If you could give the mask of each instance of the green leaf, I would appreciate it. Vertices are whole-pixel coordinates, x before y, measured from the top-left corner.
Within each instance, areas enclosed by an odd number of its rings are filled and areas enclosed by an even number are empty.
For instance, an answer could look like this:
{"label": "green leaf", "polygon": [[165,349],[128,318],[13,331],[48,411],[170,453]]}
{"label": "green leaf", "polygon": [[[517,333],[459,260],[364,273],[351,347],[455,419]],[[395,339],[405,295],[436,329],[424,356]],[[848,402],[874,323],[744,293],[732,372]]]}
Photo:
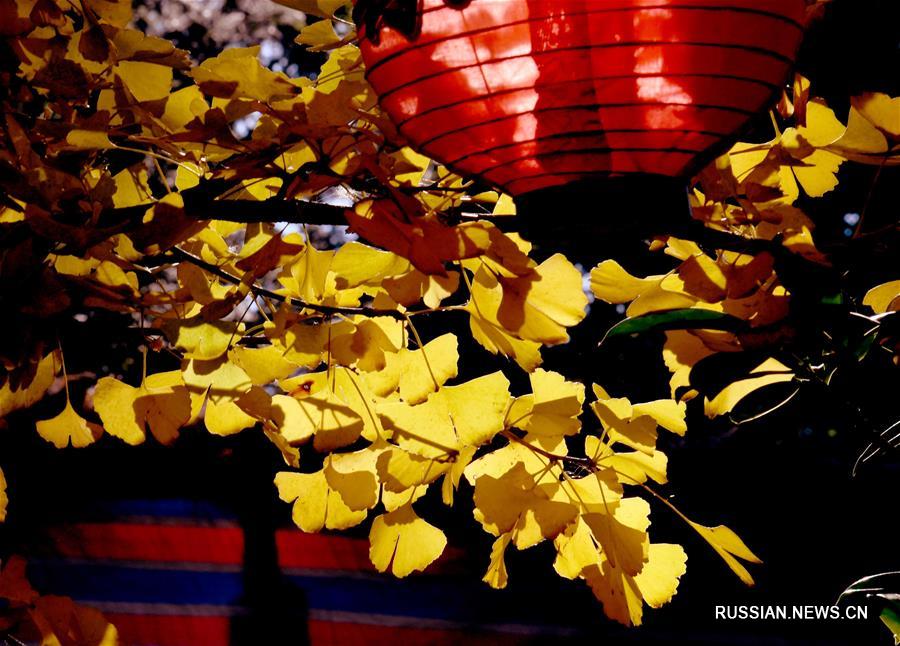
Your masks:
{"label": "green leaf", "polygon": [[892,633],[894,638],[895,645],[900,645],[900,609],[896,606],[892,605],[884,609],[880,616],[880,618]]}
{"label": "green leaf", "polygon": [[658,331],[692,329],[712,329],[734,331],[742,329],[746,326],[745,322],[733,316],[714,311],[692,308],[688,308],[648,314],[626,319],[613,326],[606,334],[600,343],[602,344],[609,339],[613,338]]}

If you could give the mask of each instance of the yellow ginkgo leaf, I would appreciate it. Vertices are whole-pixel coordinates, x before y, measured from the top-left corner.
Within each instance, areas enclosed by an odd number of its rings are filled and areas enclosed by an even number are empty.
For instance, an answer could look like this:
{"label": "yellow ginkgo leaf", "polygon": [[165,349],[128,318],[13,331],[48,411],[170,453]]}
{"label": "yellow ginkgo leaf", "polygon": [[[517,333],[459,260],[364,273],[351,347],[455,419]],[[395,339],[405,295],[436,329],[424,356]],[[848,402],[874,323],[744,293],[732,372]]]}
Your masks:
{"label": "yellow ginkgo leaf", "polygon": [[790,382],[794,380],[794,372],[775,358],[769,358],[750,372],[746,377],[735,381],[728,385],[712,399],[706,401],[705,406],[706,415],[711,418],[725,414],[733,410],[744,398],[758,390],[771,385]]}
{"label": "yellow ginkgo leaf", "polygon": [[686,292],[707,302],[714,303],[723,300],[727,293],[727,278],[715,260],[709,256],[701,253],[687,258],[678,269],[678,274],[684,282]]}
{"label": "yellow ginkgo leaf", "polygon": [[284,351],[276,346],[272,345],[256,348],[252,348],[241,346],[235,346],[229,352],[229,358],[246,373],[254,385],[263,386],[277,380],[286,378],[296,372],[298,365],[286,357]]}
{"label": "yellow ginkgo leaf", "polygon": [[650,544],[647,562],[641,572],[633,578],[643,597],[645,603],[652,608],[659,608],[670,601],[676,592],[680,578],[686,571],[687,556],[684,550],[680,545],[670,544]]}
{"label": "yellow ginkgo leaf", "polygon": [[138,102],[153,101],[167,98],[171,90],[173,77],[172,68],[165,66],[143,61],[120,61],[114,68],[115,73],[130,93]]}
{"label": "yellow ginkgo leaf", "polygon": [[585,454],[596,464],[602,468],[612,470],[624,484],[642,484],[651,479],[660,484],[665,484],[667,480],[667,457],[663,452],[656,450],[649,454],[641,451],[627,451],[623,452],[615,451],[607,444],[602,442],[596,436],[587,436],[585,440]]}
{"label": "yellow ginkgo leaf", "polygon": [[76,412],[67,398],[63,411],[53,418],[36,422],[37,431],[40,436],[58,448],[65,448],[70,445],[77,448],[84,447],[92,443],[102,435],[103,429],[100,425],[89,422]]}
{"label": "yellow ginkgo leaf", "polygon": [[554,568],[559,575],[569,579],[575,579],[581,576],[585,569],[593,566],[598,567],[601,563],[599,546],[593,536],[590,529],[580,516],[576,521],[554,539],[554,546],[557,551],[557,555],[554,562]]}
{"label": "yellow ginkgo leaf", "polygon": [[212,96],[224,98],[241,97],[266,102],[289,98],[299,92],[300,88],[292,83],[286,75],[268,70],[258,60],[259,46],[254,47],[226,49],[217,56],[206,60],[191,70],[191,74],[202,91]]}
{"label": "yellow ginkgo leaf", "polygon": [[296,43],[308,46],[311,51],[321,51],[330,47],[342,41],[341,37],[337,35],[330,20],[321,20],[321,21],[305,26],[295,40]]}
{"label": "yellow ginkgo leaf", "polygon": [[591,408],[601,423],[606,433],[610,443],[618,442],[647,454],[652,454],[655,449],[657,438],[657,422],[648,415],[635,416],[630,402],[623,398],[600,398],[591,404]]}
{"label": "yellow ginkgo leaf", "polygon": [[313,436],[315,448],[320,451],[330,451],[350,444],[358,438],[364,426],[361,416],[352,408],[340,399],[329,388],[312,395],[299,399],[289,396],[277,395],[272,398],[273,420],[281,433],[289,442],[294,444],[304,442]]}
{"label": "yellow ginkgo leaf", "polygon": [[523,463],[518,463],[499,478],[485,474],[475,480],[474,515],[486,532],[496,536],[512,531],[514,545],[519,549],[526,549],[546,539],[554,539],[577,517],[578,511],[574,504],[550,499],[559,485],[536,486],[535,480],[528,472]]}
{"label": "yellow ginkgo leaf", "polygon": [[378,474],[386,490],[396,493],[402,492],[417,486],[431,484],[450,469],[453,463],[448,460],[436,460],[405,451],[397,447],[393,447],[379,454],[377,465]]}
{"label": "yellow ginkgo leaf", "polygon": [[411,404],[419,403],[425,400],[429,394],[434,392],[448,380],[458,374],[458,341],[454,334],[448,333],[426,343],[424,347],[414,350],[402,349],[397,356],[398,363],[400,396],[405,401]]}
{"label": "yellow ginkgo leaf", "polygon": [[349,0],[276,0],[279,4],[313,15],[323,17],[332,17],[338,9],[347,4]]}
{"label": "yellow ginkgo leaf", "polygon": [[354,366],[363,371],[376,372],[385,369],[388,360],[387,356],[396,353],[403,342],[403,326],[401,322],[389,317],[379,317],[369,318],[359,317],[354,327],[343,334],[332,336],[330,348],[333,361],[346,366]]}
{"label": "yellow ginkgo leaf", "polygon": [[92,131],[80,129],[72,129],[66,136],[66,143],[73,148],[83,150],[102,150],[111,149],[117,147],[109,139],[107,131]]}
{"label": "yellow ginkgo leaf", "polygon": [[280,472],[276,475],[275,482],[280,498],[284,501],[293,504],[292,517],[295,524],[305,532],[317,532],[323,529],[347,529],[361,523],[367,516],[366,510],[353,511],[344,503],[340,494],[330,488],[323,470],[313,473]]}
{"label": "yellow ginkgo leaf", "polygon": [[676,434],[683,436],[687,430],[686,419],[686,403],[667,399],[641,403],[633,404],[632,409],[634,418],[645,414],[654,419],[658,425]]}
{"label": "yellow ginkgo leaf", "polygon": [[380,284],[397,303],[407,306],[423,301],[427,307],[434,308],[438,307],[442,301],[457,291],[460,280],[460,274],[455,271],[448,271],[446,276],[424,274],[420,270],[413,269],[403,274],[386,278]]}
{"label": "yellow ginkgo leaf", "polygon": [[611,304],[624,304],[632,301],[659,282],[663,276],[653,276],[646,278],[637,278],[628,273],[615,260],[605,260],[592,269],[590,276],[591,280],[591,290],[597,298]]}
{"label": "yellow ginkgo leaf", "polygon": [[754,586],[754,580],[745,567],[738,559],[758,564],[762,562],[744,543],[734,531],[725,526],[707,527],[688,521],[691,526],[706,540],[721,557],[735,574],[747,585]]}
{"label": "yellow ginkgo leaf", "polygon": [[585,395],[583,384],[566,381],[562,375],[539,369],[529,375],[530,379],[533,395],[517,398],[515,410],[511,410],[507,416],[510,424],[535,435],[570,435],[578,432],[582,424],[578,419],[581,413]]}
{"label": "yellow ginkgo leaf", "polygon": [[373,522],[369,536],[370,546],[370,559],[378,571],[385,572],[389,570],[398,578],[402,578],[416,571],[423,571],[442,554],[447,542],[445,535],[442,531],[418,517],[410,504],[378,517]]}
{"label": "yellow ginkgo leaf", "polygon": [[507,570],[505,560],[505,553],[511,539],[511,533],[504,533],[494,541],[491,552],[489,566],[482,580],[492,588],[497,589],[502,589],[506,587],[508,580]]}
{"label": "yellow ginkgo leaf", "polygon": [[539,342],[517,339],[500,325],[484,319],[472,312],[470,319],[470,327],[473,338],[487,350],[493,354],[500,354],[514,360],[523,370],[532,371],[542,364],[542,358],[540,352],[541,346]]}
{"label": "yellow ginkgo leaf", "polygon": [[184,352],[186,357],[205,361],[219,358],[227,351],[230,345],[236,338],[237,325],[227,321],[207,321],[200,316],[185,319],[172,319],[164,323],[163,328],[173,345]]}
{"label": "yellow ginkgo leaf", "polygon": [[686,570],[686,556],[681,546],[665,544],[649,544],[647,550],[647,560],[639,574],[633,576],[624,572],[607,559],[605,553],[600,556],[600,564],[586,567],[584,576],[595,595],[603,604],[607,616],[627,626],[642,624],[644,603],[654,608],[660,607],[669,601],[675,594],[680,578]]}
{"label": "yellow ginkgo leaf", "polygon": [[326,458],[323,469],[327,484],[332,490],[337,492],[350,510],[355,511],[370,509],[378,503],[380,481],[376,466],[386,449],[384,445],[372,445],[361,450],[348,453],[333,453]]}
{"label": "yellow ginkgo leaf", "polygon": [[647,529],[650,524],[649,515],[650,511],[649,504],[640,497],[623,498],[611,513],[589,513],[582,516],[611,565],[629,575],[634,576],[642,570],[647,558],[647,548],[649,544]]}
{"label": "yellow ginkgo leaf", "polygon": [[[496,312],[496,321],[520,338],[551,345],[569,341],[567,329],[581,322],[586,314],[587,298],[582,289],[582,274],[562,254],[555,254],[537,266],[528,274],[513,278],[500,277],[499,281],[502,292],[502,299]],[[471,300],[475,300],[474,289]]]}
{"label": "yellow ginkgo leaf", "polygon": [[354,241],[343,244],[335,255],[331,265],[331,271],[336,275],[336,288],[341,289],[353,288],[363,285],[377,285],[386,278],[399,275],[409,271],[411,266],[409,261],[391,252],[381,250]]}
{"label": "yellow ginkgo leaf", "polygon": [[159,443],[168,444],[175,440],[179,429],[191,418],[191,401],[179,371],[172,371],[148,376],[137,389],[112,377],[105,377],[98,381],[94,395],[94,406],[102,421],[104,430],[131,445],[141,444],[146,438],[145,431],[148,427]]}
{"label": "yellow ginkgo leaf", "polygon": [[854,98],[852,102],[854,108],[860,112],[865,118],[878,128],[895,139],[900,138],[900,97],[891,97],[882,93],[868,93]]}
{"label": "yellow ginkgo leaf", "polygon": [[8,378],[0,388],[0,418],[16,410],[27,408],[41,399],[53,383],[56,375],[57,368],[54,353],[49,353],[39,362],[34,375],[28,383],[13,384]]}
{"label": "yellow ginkgo leaf", "polygon": [[430,396],[426,402],[413,406],[400,402],[382,403],[378,409],[385,429],[393,431],[395,439],[402,448],[425,457],[438,458],[452,455],[465,446],[479,446],[489,441],[504,428],[504,418],[511,399],[508,390],[510,384],[502,373],[498,372],[459,385],[444,387]]}
{"label": "yellow ginkgo leaf", "polygon": [[900,309],[900,281],[892,281],[873,288],[866,295],[862,303],[870,308],[877,314],[881,314]]}

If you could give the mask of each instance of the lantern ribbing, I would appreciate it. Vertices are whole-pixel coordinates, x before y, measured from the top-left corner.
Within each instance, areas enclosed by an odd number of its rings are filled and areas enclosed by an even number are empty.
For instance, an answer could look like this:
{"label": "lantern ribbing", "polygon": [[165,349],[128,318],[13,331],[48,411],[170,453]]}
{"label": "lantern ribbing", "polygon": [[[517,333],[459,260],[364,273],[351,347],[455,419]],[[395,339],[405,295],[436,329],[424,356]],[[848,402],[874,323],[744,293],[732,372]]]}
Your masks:
{"label": "lantern ribbing", "polygon": [[389,26],[381,29],[377,44],[363,36],[361,46],[369,80],[388,114],[413,146],[463,175],[474,176],[516,195],[591,178],[641,174],[683,177],[693,173],[775,98],[784,84],[803,33],[804,0],[474,0],[461,8],[449,6],[442,0],[422,0],[421,32],[413,39]]}

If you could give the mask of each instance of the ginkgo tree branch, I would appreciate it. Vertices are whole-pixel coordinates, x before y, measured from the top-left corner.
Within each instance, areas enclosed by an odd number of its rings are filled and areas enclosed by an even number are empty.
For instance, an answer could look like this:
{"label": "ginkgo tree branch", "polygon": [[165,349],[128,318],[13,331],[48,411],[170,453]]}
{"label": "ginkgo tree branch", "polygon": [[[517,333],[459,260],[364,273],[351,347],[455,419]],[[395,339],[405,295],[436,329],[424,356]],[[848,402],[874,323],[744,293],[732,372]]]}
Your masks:
{"label": "ginkgo tree branch", "polygon": [[[249,287],[253,293],[302,309],[309,309],[324,314],[354,316],[360,315],[372,317],[383,316],[405,322],[409,319],[406,314],[398,310],[361,307],[344,307],[310,303],[293,297],[283,295],[265,288],[254,283]],[[175,246],[169,251],[172,257],[178,260],[192,264],[234,285],[242,285],[242,279],[226,271],[221,268]]]}

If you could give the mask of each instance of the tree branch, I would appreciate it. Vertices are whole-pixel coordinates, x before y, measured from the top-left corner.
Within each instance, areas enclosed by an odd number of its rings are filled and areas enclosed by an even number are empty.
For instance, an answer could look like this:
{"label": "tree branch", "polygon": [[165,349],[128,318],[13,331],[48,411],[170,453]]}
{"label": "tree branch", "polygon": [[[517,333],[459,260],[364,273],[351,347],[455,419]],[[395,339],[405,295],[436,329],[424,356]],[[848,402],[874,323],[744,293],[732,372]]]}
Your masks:
{"label": "tree branch", "polygon": [[[406,314],[397,310],[366,308],[368,307],[342,307],[314,304],[295,298],[282,295],[253,283],[250,287],[251,291],[255,294],[264,296],[273,300],[291,305],[300,309],[309,309],[324,314],[353,316],[360,315],[372,317],[385,316],[404,322],[408,320]],[[242,283],[241,279],[206,261],[177,247],[170,249],[170,254],[175,258],[194,265],[236,286]]]}

